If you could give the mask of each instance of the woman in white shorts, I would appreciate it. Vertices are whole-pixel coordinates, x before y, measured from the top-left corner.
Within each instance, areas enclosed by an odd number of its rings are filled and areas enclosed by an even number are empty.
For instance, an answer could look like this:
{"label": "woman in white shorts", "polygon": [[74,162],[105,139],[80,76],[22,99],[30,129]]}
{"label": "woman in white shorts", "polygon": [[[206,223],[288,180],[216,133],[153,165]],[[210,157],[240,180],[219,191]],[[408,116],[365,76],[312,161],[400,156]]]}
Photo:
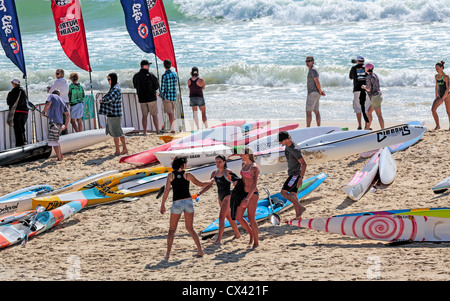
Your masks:
{"label": "woman in white shorts", "polygon": [[184,213],[185,225],[187,230],[193,239],[197,247],[197,256],[201,257],[204,255],[197,232],[193,229],[194,209],[193,199],[190,192],[189,187],[190,182],[192,182],[196,185],[202,187],[208,186],[211,182],[210,181],[206,182],[199,181],[193,174],[185,171],[187,161],[187,157],[183,156],[176,156],[172,163],[172,172],[168,174],[160,210],[161,214],[166,213],[165,203],[169,194],[170,188],[172,188],[173,194],[173,201],[171,209],[169,228],[167,239],[167,250],[165,260],[169,259],[172,246],[176,229],[182,213]]}

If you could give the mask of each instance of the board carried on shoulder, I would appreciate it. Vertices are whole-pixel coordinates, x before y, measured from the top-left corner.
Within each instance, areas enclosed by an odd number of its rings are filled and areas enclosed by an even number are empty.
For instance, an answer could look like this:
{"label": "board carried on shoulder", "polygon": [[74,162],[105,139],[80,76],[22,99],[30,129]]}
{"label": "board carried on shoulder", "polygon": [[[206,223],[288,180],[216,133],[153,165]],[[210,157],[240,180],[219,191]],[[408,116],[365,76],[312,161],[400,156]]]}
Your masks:
{"label": "board carried on shoulder", "polygon": [[26,238],[37,235],[54,227],[74,214],[86,206],[86,200],[76,200],[56,209],[39,213],[32,218],[20,220],[9,224],[1,225],[0,228],[0,248],[2,248],[19,243]]}
{"label": "board carried on shoulder", "polygon": [[[280,213],[284,211],[289,209],[292,205],[292,203],[283,197],[280,192],[279,192],[270,196],[273,204],[273,212],[269,203],[269,197],[267,197],[258,201],[256,213],[255,218],[257,222],[261,222],[270,218],[273,213]],[[324,172],[320,174],[310,178],[303,181],[302,186],[298,189],[297,196],[298,199],[304,198],[306,196],[319,186],[325,180],[327,176]],[[219,223],[219,219],[216,219],[201,232],[200,235],[204,236],[216,233],[218,232]],[[225,231],[228,231],[232,229],[229,221],[225,218]],[[244,218],[248,221],[245,210]],[[238,225],[240,224],[236,222]]]}

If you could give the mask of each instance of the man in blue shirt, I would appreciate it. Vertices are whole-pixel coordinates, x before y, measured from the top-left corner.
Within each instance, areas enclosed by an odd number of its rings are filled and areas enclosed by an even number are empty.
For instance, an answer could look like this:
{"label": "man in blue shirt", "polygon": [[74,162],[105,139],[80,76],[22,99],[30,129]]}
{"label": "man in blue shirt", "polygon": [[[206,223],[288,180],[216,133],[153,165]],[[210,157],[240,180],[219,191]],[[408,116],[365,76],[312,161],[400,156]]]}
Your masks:
{"label": "man in blue shirt", "polygon": [[[58,89],[54,89],[47,99],[46,104],[42,112],[45,117],[45,112],[48,112],[49,126],[49,131],[47,139],[48,141],[48,145],[53,147],[57,156],[57,161],[62,161],[63,158],[59,142],[59,138],[61,134],[67,127],[70,120],[70,114],[68,110],[67,106],[60,96],[60,92]],[[63,120],[63,116],[65,116],[64,122]]]}
{"label": "man in blue shirt", "polygon": [[174,123],[175,119],[174,115],[175,109],[175,103],[177,99],[177,92],[176,88],[177,82],[177,77],[176,73],[171,70],[171,60],[166,59],[163,64],[166,70],[161,79],[161,83],[160,96],[163,100],[163,104],[164,112],[168,114],[169,120],[171,127],[171,133],[175,133],[174,127],[175,125]]}

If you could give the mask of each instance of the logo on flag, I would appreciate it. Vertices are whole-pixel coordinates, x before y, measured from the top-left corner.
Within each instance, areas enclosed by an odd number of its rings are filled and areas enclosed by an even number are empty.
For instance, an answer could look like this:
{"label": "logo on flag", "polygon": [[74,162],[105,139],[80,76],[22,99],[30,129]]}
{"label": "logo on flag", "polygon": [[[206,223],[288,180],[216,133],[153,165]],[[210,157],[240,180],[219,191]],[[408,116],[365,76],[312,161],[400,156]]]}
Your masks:
{"label": "logo on flag", "polygon": [[23,73],[24,77],[26,76],[25,59],[24,61],[23,53],[21,50],[21,40],[19,24],[15,5],[15,1],[8,1],[0,0],[0,19],[1,23],[0,36],[1,43],[6,55]]}
{"label": "logo on flag", "polygon": [[136,45],[143,51],[147,53],[155,53],[153,38],[150,31],[150,18],[148,8],[148,0],[120,0],[124,11],[125,16],[125,20],[128,32],[131,38]]}

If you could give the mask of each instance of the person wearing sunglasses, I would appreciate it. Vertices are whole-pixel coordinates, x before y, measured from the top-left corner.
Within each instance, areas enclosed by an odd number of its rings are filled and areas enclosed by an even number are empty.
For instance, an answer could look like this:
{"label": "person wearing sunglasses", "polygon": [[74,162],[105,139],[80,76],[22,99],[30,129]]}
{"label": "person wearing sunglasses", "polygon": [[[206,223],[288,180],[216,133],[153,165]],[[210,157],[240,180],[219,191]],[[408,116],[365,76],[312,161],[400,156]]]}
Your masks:
{"label": "person wearing sunglasses", "polygon": [[307,89],[306,112],[306,126],[309,127],[311,126],[312,118],[312,112],[314,112],[316,119],[316,123],[319,127],[321,123],[321,118],[319,110],[319,101],[321,96],[325,96],[325,92],[322,89],[319,79],[319,75],[318,71],[314,67],[314,56],[307,56],[305,63],[309,70],[307,77]]}

